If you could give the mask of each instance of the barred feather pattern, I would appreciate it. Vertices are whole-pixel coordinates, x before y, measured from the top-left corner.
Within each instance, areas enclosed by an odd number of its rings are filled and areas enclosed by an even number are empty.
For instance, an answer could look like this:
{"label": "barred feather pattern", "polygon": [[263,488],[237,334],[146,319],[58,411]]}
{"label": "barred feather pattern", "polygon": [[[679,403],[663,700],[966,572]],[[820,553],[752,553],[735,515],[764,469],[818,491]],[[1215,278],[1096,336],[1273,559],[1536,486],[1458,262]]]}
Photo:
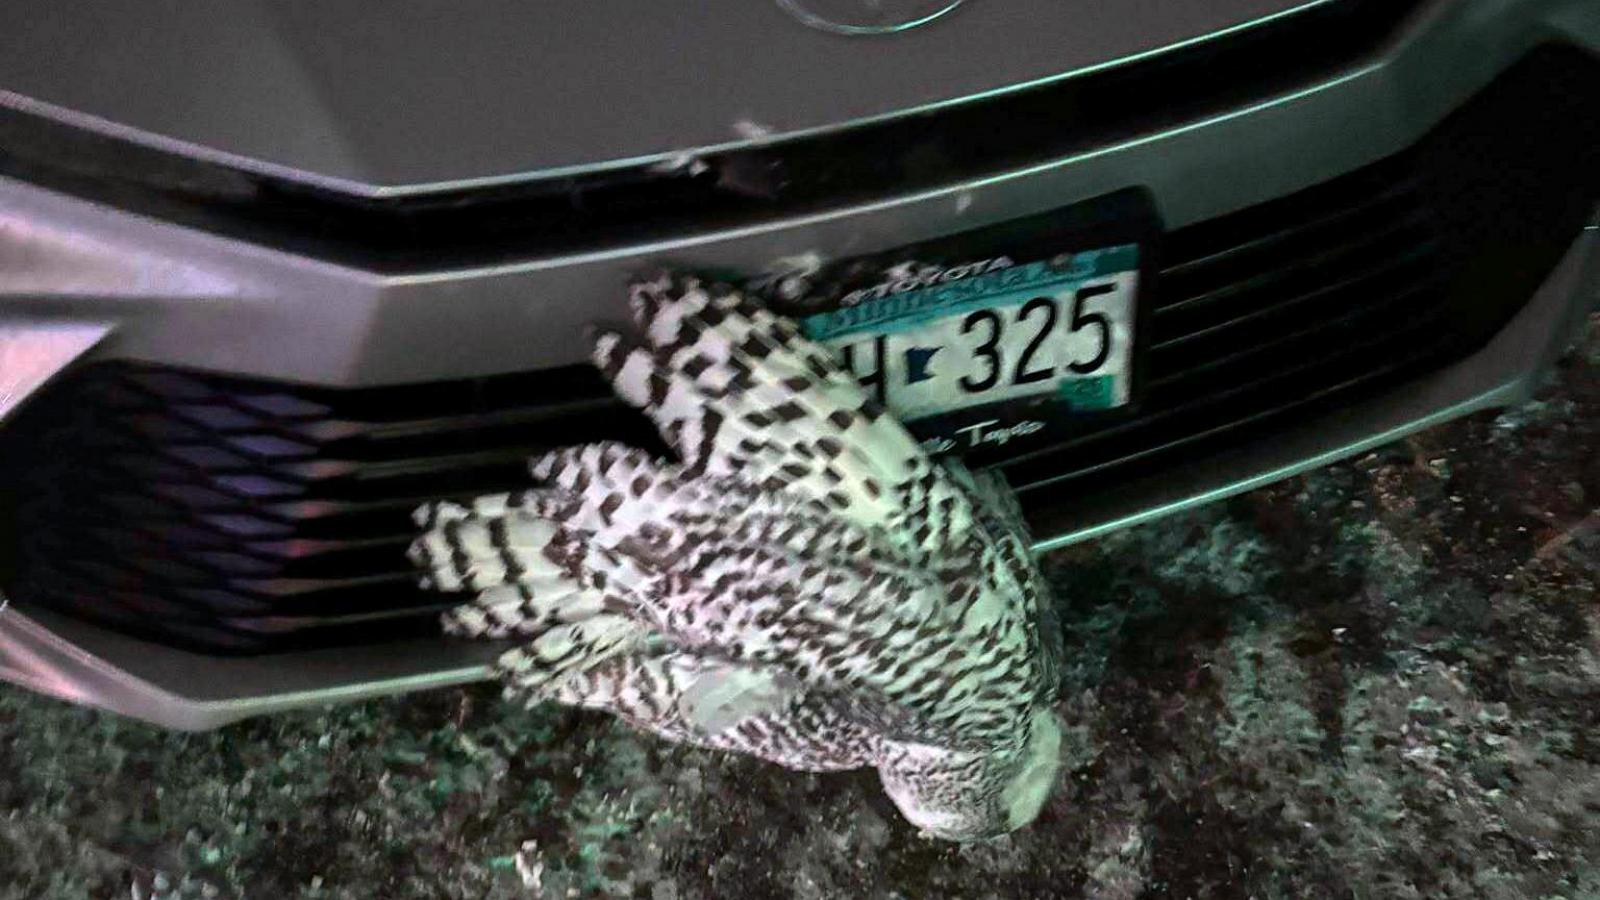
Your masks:
{"label": "barred feather pattern", "polygon": [[790,768],[823,771],[872,766],[906,817],[936,836],[967,840],[1006,832],[1034,818],[1054,778],[1060,726],[1051,709],[1061,651],[1050,598],[1033,558],[1020,509],[1002,477],[930,458],[895,418],[868,396],[829,351],[804,338],[796,325],[733,289],[665,273],[634,285],[630,297],[636,332],[598,334],[593,359],[620,397],[649,417],[677,456],[671,460],[613,442],[559,449],[531,461],[529,490],[427,506],[416,513],[420,535],[410,549],[428,587],[474,595],[443,619],[451,634],[518,641],[498,664],[509,691],[523,699],[603,710],[670,740],[753,755]]}

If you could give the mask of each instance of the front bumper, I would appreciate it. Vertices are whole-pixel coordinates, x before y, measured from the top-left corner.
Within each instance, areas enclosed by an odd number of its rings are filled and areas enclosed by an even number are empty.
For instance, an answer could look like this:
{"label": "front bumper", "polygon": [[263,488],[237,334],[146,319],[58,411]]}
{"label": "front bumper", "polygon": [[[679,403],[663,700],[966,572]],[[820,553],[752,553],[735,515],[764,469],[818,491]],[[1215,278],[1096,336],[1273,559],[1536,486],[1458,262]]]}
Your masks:
{"label": "front bumper", "polygon": [[[754,270],[803,248],[843,256],[1039,211],[1127,184],[1148,184],[1170,227],[1208,220],[1369,164],[1414,143],[1454,108],[1539,43],[1554,38],[1600,50],[1600,16],[1587,3],[1479,3],[1433,5],[1372,56],[1311,86],[1192,122],[1023,170],[942,189],[662,242],[491,266],[386,275],[144,218],[12,180],[0,184],[0,316],[22,328],[78,324],[108,335],[83,351],[93,358],[134,360],[329,386],[353,387],[466,377],[576,361],[582,351],[577,336],[593,318],[617,314],[615,287],[636,266],[655,259]],[[498,648],[427,640],[232,660],[154,646],[52,613],[15,604],[0,610],[0,676],[47,693],[180,728],[202,728],[294,706],[446,685],[483,677]],[[1184,462],[1122,485],[1090,506],[1061,504],[1040,519],[1043,550],[1285,477],[1475,410],[1524,398],[1586,310],[1600,281],[1593,225],[1576,241],[1539,291],[1491,342],[1466,358],[1388,391],[1237,448]]]}
{"label": "front bumper", "polygon": [[[304,706],[363,699],[488,679],[494,658],[505,648],[494,643],[458,643],[431,639],[243,658],[226,658],[161,647],[54,613],[11,606],[0,607],[0,678],[43,693],[177,729],[205,730],[250,717]],[[1522,401],[1537,387],[1541,375],[1582,322],[1600,287],[1600,227],[1599,223],[1585,233],[1537,295],[1501,334],[1475,355],[1429,377],[1355,407],[1307,423],[1247,452],[1195,463],[1128,487],[1123,503],[1096,518],[1063,519],[1061,532],[1035,546],[1046,550],[1240,492],[1345,458],[1463,414]]]}

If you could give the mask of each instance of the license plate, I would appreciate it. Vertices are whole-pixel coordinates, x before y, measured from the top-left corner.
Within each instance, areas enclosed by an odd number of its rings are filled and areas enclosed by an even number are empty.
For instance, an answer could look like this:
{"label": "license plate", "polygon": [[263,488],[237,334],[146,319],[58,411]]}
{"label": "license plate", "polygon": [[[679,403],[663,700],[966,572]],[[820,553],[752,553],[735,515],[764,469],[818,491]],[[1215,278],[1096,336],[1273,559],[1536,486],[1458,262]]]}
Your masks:
{"label": "license plate", "polygon": [[1134,242],[1017,263],[1005,256],[946,270],[928,269],[844,298],[841,307],[801,319],[807,336],[837,350],[854,375],[935,451],[967,450],[1002,444],[1042,430],[1061,417],[1108,411],[1127,405],[1132,397],[1135,328],[1141,269],[1141,247]]}

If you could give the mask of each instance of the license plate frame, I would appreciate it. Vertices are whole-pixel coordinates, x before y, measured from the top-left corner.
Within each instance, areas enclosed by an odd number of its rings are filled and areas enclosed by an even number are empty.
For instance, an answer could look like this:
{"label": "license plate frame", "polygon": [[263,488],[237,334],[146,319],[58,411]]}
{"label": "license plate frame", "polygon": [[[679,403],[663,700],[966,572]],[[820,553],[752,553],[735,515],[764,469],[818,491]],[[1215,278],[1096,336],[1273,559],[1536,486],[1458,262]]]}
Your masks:
{"label": "license plate frame", "polygon": [[[962,312],[984,308],[985,300],[1005,296],[1000,289],[983,294],[984,287],[1026,282],[1030,275],[1045,274],[1044,266],[1071,266],[1113,250],[1132,253],[1131,344],[1126,351],[1127,401],[1110,408],[1092,411],[1073,407],[1054,395],[1037,394],[925,415],[912,415],[906,425],[931,453],[955,453],[978,465],[999,462],[1136,415],[1142,409],[1147,378],[1149,309],[1159,271],[1158,257],[1164,228],[1148,190],[1130,188],[1069,206],[842,261],[809,274],[804,291],[764,284],[761,289],[769,306],[800,321],[803,330],[824,340],[838,334],[837,326],[862,311],[868,323],[855,329],[857,334],[878,324],[902,332],[920,314],[924,328],[943,320],[925,307],[961,297],[961,283],[969,283]],[[883,393],[890,409],[900,415],[894,391],[868,377],[868,388]],[[881,319],[888,308],[903,314]],[[916,272],[906,270],[907,260],[916,262]]]}

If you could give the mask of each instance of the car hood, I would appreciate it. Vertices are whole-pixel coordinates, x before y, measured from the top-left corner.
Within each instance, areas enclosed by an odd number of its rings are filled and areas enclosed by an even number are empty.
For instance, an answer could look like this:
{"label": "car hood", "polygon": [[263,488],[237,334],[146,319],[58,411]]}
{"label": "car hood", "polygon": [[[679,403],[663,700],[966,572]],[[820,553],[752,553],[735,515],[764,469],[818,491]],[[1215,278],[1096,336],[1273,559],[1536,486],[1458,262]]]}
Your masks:
{"label": "car hood", "polygon": [[1016,87],[1189,41],[1315,3],[1282,0],[970,0],[950,14],[915,30],[888,35],[844,36],[807,27],[772,0],[406,0],[375,5],[368,0],[227,0],[106,3],[89,0],[9,0],[0,18],[0,104],[255,170],[361,193],[395,193],[661,159],[841,126]]}

